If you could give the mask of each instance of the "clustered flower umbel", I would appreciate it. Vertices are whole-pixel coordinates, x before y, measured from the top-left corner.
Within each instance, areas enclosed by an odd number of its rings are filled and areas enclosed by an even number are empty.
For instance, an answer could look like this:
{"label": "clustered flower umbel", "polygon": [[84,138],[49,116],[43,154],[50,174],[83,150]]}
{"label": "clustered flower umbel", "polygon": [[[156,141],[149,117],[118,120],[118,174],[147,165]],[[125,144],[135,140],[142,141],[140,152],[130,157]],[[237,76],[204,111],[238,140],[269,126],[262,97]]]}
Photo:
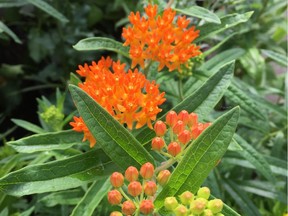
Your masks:
{"label": "clustered flower umbel", "polygon": [[164,206],[166,210],[170,212],[175,214],[177,216],[212,216],[224,216],[221,212],[223,208],[223,203],[221,199],[216,199],[208,200],[210,196],[210,189],[207,187],[203,187],[198,190],[197,195],[195,195],[189,191],[184,192],[178,197],[180,202],[175,198],[177,197],[167,197],[164,202]]}
{"label": "clustered flower umbel", "polygon": [[[151,146],[153,150],[157,151],[166,156],[171,157],[175,157],[183,153],[187,146],[201,134],[211,123],[199,123],[197,114],[193,112],[189,114],[186,110],[182,110],[178,115],[175,111],[169,111],[166,116],[165,124],[163,121],[156,121],[154,128],[156,135],[152,140]],[[168,139],[170,144],[167,145],[164,138],[167,132],[169,133]],[[163,150],[164,148],[167,152],[167,153]]]}
{"label": "clustered flower umbel", "polygon": [[[139,128],[146,124],[152,129],[151,121],[156,120],[156,116],[161,110],[158,106],[162,104],[166,99],[164,98],[165,92],[160,93],[158,86],[154,81],[151,82],[145,78],[145,76],[136,69],[133,71],[129,69],[127,73],[125,70],[125,64],[121,64],[120,61],[115,62],[109,57],[105,58],[103,57],[97,63],[93,61],[91,65],[86,64],[83,66],[80,65],[77,72],[80,76],[85,77],[85,82],[79,84],[79,87],[87,93],[113,116],[117,120],[122,124],[126,124],[129,129],[133,128],[134,123],[136,124],[135,129]],[[75,131],[80,132],[84,132],[84,137],[83,141],[88,140],[90,141],[90,147],[94,146],[96,142],[95,139],[85,124],[82,118],[74,117],[74,122],[70,123]]]}
{"label": "clustered flower umbel", "polygon": [[145,9],[147,17],[141,16],[139,12],[131,12],[128,18],[133,27],[123,28],[122,36],[125,40],[124,46],[130,46],[130,51],[129,53],[132,60],[132,69],[138,64],[143,68],[145,68],[145,62],[150,60],[159,62],[158,71],[160,71],[165,66],[169,68],[169,72],[176,69],[181,73],[181,65],[186,64],[189,59],[201,54],[199,46],[192,43],[199,35],[199,30],[195,30],[194,26],[189,28],[190,21],[184,16],[178,16],[176,24],[174,21],[175,19],[176,12],[170,8],[164,10],[163,15],[157,15],[158,6],[149,4]]}
{"label": "clustered flower umbel", "polygon": [[[111,212],[110,216],[130,215],[139,214],[140,211],[144,215],[148,215],[153,213],[154,209],[154,205],[153,203],[157,189],[159,185],[163,186],[168,180],[171,174],[169,170],[163,170],[159,172],[156,178],[157,180],[154,179],[155,174],[154,167],[151,163],[147,162],[140,167],[140,173],[135,167],[131,166],[126,169],[125,174],[125,178],[120,172],[115,172],[110,176],[110,181],[114,189],[108,192],[108,199],[109,203],[113,205],[117,205],[121,207],[121,212],[117,211]],[[128,184],[127,189],[127,194],[123,189],[126,183]],[[139,172],[142,179],[140,182],[139,176]],[[124,196],[126,201],[122,202]]]}

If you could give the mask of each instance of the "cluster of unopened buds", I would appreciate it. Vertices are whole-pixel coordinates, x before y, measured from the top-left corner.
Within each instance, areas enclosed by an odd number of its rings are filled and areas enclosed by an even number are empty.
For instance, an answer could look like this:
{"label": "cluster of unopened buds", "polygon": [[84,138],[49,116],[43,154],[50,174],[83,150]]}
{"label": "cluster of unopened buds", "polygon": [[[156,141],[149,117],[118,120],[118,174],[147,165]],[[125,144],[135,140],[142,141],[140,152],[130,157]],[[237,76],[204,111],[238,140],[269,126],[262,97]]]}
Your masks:
{"label": "cluster of unopened buds", "polygon": [[197,195],[195,195],[192,193],[188,191],[183,192],[179,197],[179,203],[176,197],[167,197],[164,202],[164,206],[166,210],[173,213],[177,216],[212,216],[224,216],[221,212],[223,207],[223,203],[221,199],[216,199],[208,200],[210,196],[210,189],[207,187],[203,187],[198,190]]}
{"label": "cluster of unopened buds", "polygon": [[[108,193],[108,199],[109,203],[113,205],[117,205],[121,207],[121,211],[115,211],[110,214],[110,216],[133,215],[139,215],[140,212],[143,215],[147,215],[152,214],[154,210],[154,206],[153,202],[155,198],[155,195],[159,186],[163,186],[168,180],[171,174],[169,170],[163,170],[159,172],[155,181],[155,172],[154,167],[151,163],[147,162],[141,166],[140,171],[138,171],[136,167],[131,166],[126,169],[124,176],[120,172],[115,172],[111,175],[110,180],[111,183],[114,188]],[[124,197],[127,201],[122,202]],[[139,173],[142,179],[140,181]]]}
{"label": "cluster of unopened buds", "polygon": [[[182,110],[178,115],[175,111],[169,111],[166,117],[166,121],[164,122],[159,120],[155,123],[154,128],[156,135],[152,140],[152,144],[151,145],[153,150],[157,151],[164,155],[168,157],[176,157],[183,155],[185,150],[189,144],[199,136],[211,123],[199,123],[197,114],[193,112],[189,114],[186,110]],[[168,140],[168,146],[165,139]],[[168,131],[168,136],[165,135]]]}

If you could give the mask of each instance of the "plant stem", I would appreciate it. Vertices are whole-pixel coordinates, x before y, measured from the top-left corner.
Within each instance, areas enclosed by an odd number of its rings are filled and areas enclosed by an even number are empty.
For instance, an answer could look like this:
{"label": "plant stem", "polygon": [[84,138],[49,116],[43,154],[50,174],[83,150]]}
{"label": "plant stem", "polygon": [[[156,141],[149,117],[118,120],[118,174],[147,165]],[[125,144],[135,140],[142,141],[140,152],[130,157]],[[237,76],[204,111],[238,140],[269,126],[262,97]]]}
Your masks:
{"label": "plant stem", "polygon": [[182,76],[180,76],[178,81],[178,85],[179,97],[181,101],[184,99],[183,94],[183,89],[182,80]]}
{"label": "plant stem", "polygon": [[171,158],[168,160],[160,166],[155,169],[155,174],[158,173],[158,172],[168,168],[169,167],[175,163],[177,161],[173,158]]}

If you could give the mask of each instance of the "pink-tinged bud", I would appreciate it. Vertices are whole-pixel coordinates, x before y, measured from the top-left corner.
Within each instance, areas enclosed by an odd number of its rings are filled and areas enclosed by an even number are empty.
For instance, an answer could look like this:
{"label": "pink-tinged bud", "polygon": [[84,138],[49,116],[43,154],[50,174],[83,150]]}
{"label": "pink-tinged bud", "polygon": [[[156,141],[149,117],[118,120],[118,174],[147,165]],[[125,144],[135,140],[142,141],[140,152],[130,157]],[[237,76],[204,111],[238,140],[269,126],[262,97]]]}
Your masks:
{"label": "pink-tinged bud", "polygon": [[189,119],[187,124],[191,127],[192,127],[192,128],[198,124],[198,115],[195,113],[190,113],[189,115]]}
{"label": "pink-tinged bud", "polygon": [[148,162],[144,164],[143,164],[141,168],[140,169],[140,174],[144,179],[148,179],[152,178],[152,177],[154,174],[154,168],[153,164],[152,164]]}
{"label": "pink-tinged bud", "polygon": [[110,177],[110,181],[113,187],[114,187],[118,188],[122,186],[124,182],[124,177],[121,173],[117,172],[114,172]]}
{"label": "pink-tinged bud", "polygon": [[138,179],[139,173],[137,169],[138,168],[133,167],[135,166],[131,166],[127,168],[125,172],[125,177],[129,182],[136,181]]}
{"label": "pink-tinged bud", "polygon": [[186,191],[182,193],[179,197],[182,204],[186,205],[190,204],[190,202],[194,200],[194,194],[189,191]]}
{"label": "pink-tinged bud", "polygon": [[157,136],[161,136],[165,135],[167,129],[165,123],[161,121],[157,121],[154,126],[154,130]]}
{"label": "pink-tinged bud", "polygon": [[181,152],[181,148],[180,144],[177,143],[177,142],[173,142],[169,144],[168,147],[168,153],[174,157],[180,153]]}
{"label": "pink-tinged bud", "polygon": [[128,200],[124,202],[122,206],[122,213],[125,215],[134,215],[132,214],[136,211],[136,207],[135,205],[131,200]]}
{"label": "pink-tinged bud", "polygon": [[183,130],[178,136],[178,138],[179,142],[180,142],[185,145],[191,140],[191,134],[189,130]]}
{"label": "pink-tinged bud", "polygon": [[135,197],[141,194],[142,190],[142,184],[141,186],[140,182],[136,181],[132,181],[134,182],[129,183],[128,188],[128,193],[134,197]]}
{"label": "pink-tinged bud", "polygon": [[150,200],[143,200],[140,204],[140,212],[145,215],[151,214],[154,210],[154,205],[152,201]]}
{"label": "pink-tinged bud", "polygon": [[152,149],[158,151],[162,150],[162,149],[165,145],[165,144],[164,140],[160,137],[156,137],[152,139]]}
{"label": "pink-tinged bud", "polygon": [[213,124],[209,122],[208,123],[204,123],[203,126],[203,130],[204,130],[211,125]]}
{"label": "pink-tinged bud", "polygon": [[108,193],[108,202],[113,205],[117,205],[121,203],[122,199],[122,197],[121,193],[117,190],[113,190],[109,192]]}
{"label": "pink-tinged bud", "polygon": [[157,184],[156,186],[155,182],[151,181],[149,181],[145,183],[144,189],[144,193],[148,196],[152,196],[156,193],[157,189]]}
{"label": "pink-tinged bud", "polygon": [[178,120],[179,120],[183,121],[185,125],[188,123],[189,119],[189,114],[186,110],[182,110],[178,115]]}
{"label": "pink-tinged bud", "polygon": [[166,116],[166,124],[170,126],[171,128],[177,121],[178,117],[176,112],[174,111],[169,111],[167,115]]}
{"label": "pink-tinged bud", "polygon": [[204,216],[213,216],[214,215],[212,211],[209,209],[205,209],[202,214]]}
{"label": "pink-tinged bud", "polygon": [[203,198],[207,200],[208,200],[208,199],[210,196],[210,189],[207,187],[202,187],[198,190],[197,195],[198,198]]}
{"label": "pink-tinged bud", "polygon": [[168,170],[163,170],[161,171],[160,171],[157,177],[157,182],[162,186],[166,184],[169,179],[169,178],[171,175],[170,171]]}
{"label": "pink-tinged bud", "polygon": [[210,200],[208,203],[208,209],[210,209],[213,213],[214,214],[221,212],[223,208],[223,203],[221,199],[213,199],[215,200]]}
{"label": "pink-tinged bud", "polygon": [[168,211],[172,211],[178,206],[178,202],[175,197],[166,197],[164,202],[164,206]]}
{"label": "pink-tinged bud", "polygon": [[174,125],[172,129],[174,134],[178,134],[177,135],[179,134],[184,130],[185,126],[184,122],[180,120],[178,120]]}
{"label": "pink-tinged bud", "polygon": [[190,204],[190,212],[193,214],[201,214],[204,210],[206,208],[207,200],[206,200],[203,198],[197,198],[197,199],[192,201]]}
{"label": "pink-tinged bud", "polygon": [[175,214],[175,216],[187,216],[188,209],[183,205],[181,205],[181,204],[177,206],[173,211]]}
{"label": "pink-tinged bud", "polygon": [[120,212],[118,211],[114,211],[109,215],[112,216],[122,216],[124,215]]}

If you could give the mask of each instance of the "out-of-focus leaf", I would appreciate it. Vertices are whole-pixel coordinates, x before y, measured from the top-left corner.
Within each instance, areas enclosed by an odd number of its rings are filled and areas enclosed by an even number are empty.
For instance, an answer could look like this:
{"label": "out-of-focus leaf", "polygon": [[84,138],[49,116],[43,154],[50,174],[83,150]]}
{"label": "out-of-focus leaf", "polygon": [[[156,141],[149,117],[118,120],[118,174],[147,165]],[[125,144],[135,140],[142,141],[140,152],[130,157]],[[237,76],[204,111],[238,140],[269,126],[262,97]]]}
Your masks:
{"label": "out-of-focus leaf", "polygon": [[21,212],[19,216],[28,216],[32,215],[33,211],[35,210],[35,206],[33,206],[23,212]]}
{"label": "out-of-focus leaf", "polygon": [[199,18],[211,23],[221,24],[221,21],[218,16],[211,11],[205,8],[198,6],[190,6],[192,7],[181,9],[175,8],[173,9],[182,14],[184,14],[190,16]]}
{"label": "out-of-focus leaf", "polygon": [[135,138],[135,137],[107,112],[107,111],[85,92],[77,86],[69,85],[69,87],[74,103],[75,103],[81,117],[84,119],[85,123],[103,150],[117,165],[123,169],[125,169],[131,166],[135,166],[139,168],[145,163],[148,162],[154,163],[152,156],[148,152]]}
{"label": "out-of-focus leaf", "polygon": [[74,145],[81,143],[82,137],[83,139],[83,134],[71,130],[67,130],[67,131],[56,132],[37,134],[17,140],[8,142],[8,145],[14,148],[16,151],[25,153],[29,153],[41,151],[57,150],[62,149],[67,149],[73,146]]}
{"label": "out-of-focus leaf", "polygon": [[109,175],[118,168],[114,165],[101,149],[97,149],[75,156],[70,157],[66,159],[50,162],[44,164],[28,166],[16,171],[10,173],[0,179],[0,191],[10,195],[17,196],[30,195],[28,194],[40,193],[63,190],[78,187],[90,181],[97,180]]}
{"label": "out-of-focus leaf", "polygon": [[6,33],[17,43],[22,44],[22,42],[14,32],[7,26],[2,22],[0,20],[0,30],[1,30]]}
{"label": "out-of-focus leaf", "polygon": [[27,1],[28,0],[9,0],[5,1],[0,1],[0,8],[4,8],[15,7],[25,6],[24,5],[28,4]]}
{"label": "out-of-focus leaf", "polygon": [[97,207],[100,202],[106,195],[110,189],[111,187],[110,179],[109,178],[105,178],[105,179],[94,182],[87,191],[86,193],[81,200],[73,210],[71,216],[79,216],[77,215],[86,216],[91,216]]}
{"label": "out-of-focus leaf", "polygon": [[62,22],[65,23],[69,22],[69,21],[63,14],[56,10],[56,9],[46,2],[42,0],[26,0],[27,2],[32,4],[36,7],[37,7],[45,12],[50,15]]}
{"label": "out-of-focus leaf", "polygon": [[240,14],[230,14],[220,19],[221,23],[222,24],[216,25],[213,23],[209,23],[199,27],[198,29],[200,30],[200,35],[195,41],[195,42],[199,42],[205,39],[206,38],[230,28],[235,26],[241,23],[246,22],[249,20],[253,13],[254,12],[246,12],[248,13]]}
{"label": "out-of-focus leaf", "polygon": [[73,46],[73,48],[79,51],[83,51],[100,50],[106,50],[115,52],[120,54],[124,56],[129,58],[129,49],[128,47],[124,47],[122,43],[119,42],[109,38],[99,37],[90,37],[92,38],[87,38],[79,41],[76,45]]}
{"label": "out-of-focus leaf", "polygon": [[45,133],[45,130],[38,126],[34,124],[24,120],[18,119],[11,119],[12,123],[13,122],[17,125],[29,131],[36,133]]}
{"label": "out-of-focus leaf", "polygon": [[260,50],[264,53],[263,54],[272,59],[283,66],[288,66],[288,62],[287,55],[286,56],[282,54],[269,50],[262,49]]}
{"label": "out-of-focus leaf", "polygon": [[220,117],[199,136],[190,146],[182,159],[161,191],[154,202],[155,207],[163,213],[166,211],[163,208],[164,201],[166,197],[179,195],[184,191],[188,190],[195,194],[217,162],[225,153],[230,143],[236,128],[239,115],[239,107],[236,107]]}

